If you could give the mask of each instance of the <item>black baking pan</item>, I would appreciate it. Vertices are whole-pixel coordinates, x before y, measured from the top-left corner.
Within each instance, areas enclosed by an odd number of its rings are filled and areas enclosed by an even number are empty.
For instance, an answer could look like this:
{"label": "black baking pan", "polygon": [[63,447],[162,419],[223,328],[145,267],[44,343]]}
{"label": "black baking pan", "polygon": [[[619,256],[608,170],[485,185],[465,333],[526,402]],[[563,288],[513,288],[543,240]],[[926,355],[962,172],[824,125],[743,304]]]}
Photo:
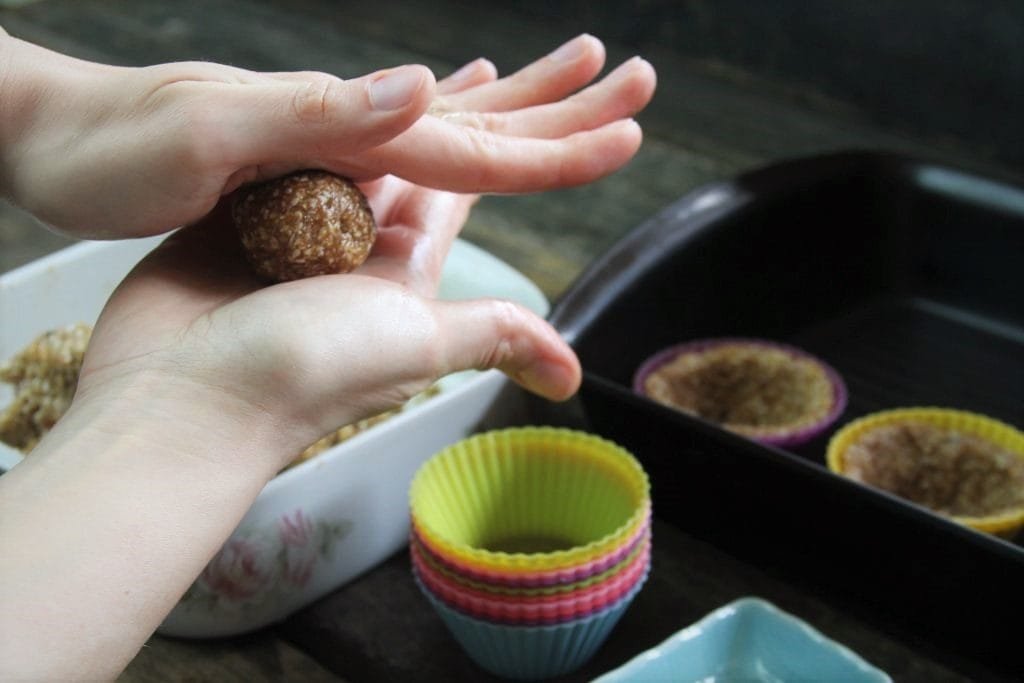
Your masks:
{"label": "black baking pan", "polygon": [[[631,232],[592,265],[558,302],[550,319],[576,349],[586,373],[581,398],[591,428],[633,450],[651,473],[655,510],[660,517],[734,554],[817,588],[903,638],[929,644],[957,669],[1014,675],[1024,671],[1015,624],[1024,610],[1024,545],[973,531],[897,498],[830,473],[823,462],[827,441],[838,427],[866,413],[902,406],[942,406],[978,412],[1020,427],[1024,419],[1024,188],[908,157],[872,152],[850,152],[782,163],[691,192]],[[811,442],[787,450],[761,445],[633,394],[631,387],[634,370],[659,349],[687,340],[728,336],[768,338],[801,347],[835,366],[846,381],[850,401],[836,425]]]}

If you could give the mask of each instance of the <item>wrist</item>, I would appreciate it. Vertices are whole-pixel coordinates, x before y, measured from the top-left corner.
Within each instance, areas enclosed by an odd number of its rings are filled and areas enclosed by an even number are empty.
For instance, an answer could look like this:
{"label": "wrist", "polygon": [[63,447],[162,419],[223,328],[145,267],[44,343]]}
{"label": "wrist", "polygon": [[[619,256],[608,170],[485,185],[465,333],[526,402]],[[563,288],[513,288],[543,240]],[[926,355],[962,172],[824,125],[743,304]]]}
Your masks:
{"label": "wrist", "polygon": [[13,123],[10,112],[11,102],[18,97],[19,87],[16,82],[18,80],[15,76],[17,70],[13,62],[14,38],[13,40],[0,25],[0,198],[5,198],[9,196],[9,180],[10,172],[7,161],[7,153],[13,134],[11,130]]}
{"label": "wrist", "polygon": [[[0,600],[6,615],[25,615],[6,644],[4,665],[29,672],[26,678],[114,678],[166,616],[231,533],[274,472],[273,447],[265,437],[269,430],[233,415],[227,418],[193,387],[177,386],[166,378],[139,373],[129,382],[112,382],[103,391],[86,392],[24,461],[0,478],[0,545],[14,551],[0,555]],[[176,398],[181,390],[190,390],[196,405],[214,414],[204,417],[203,410],[186,410]],[[13,623],[0,614],[0,630]],[[60,657],[42,657],[47,652],[60,652]],[[220,428],[207,429],[215,420]]]}
{"label": "wrist", "polygon": [[29,53],[41,49],[8,34],[0,28],[0,197],[13,199],[17,168],[17,151],[33,116],[38,110],[42,94],[46,88],[45,82],[46,72],[36,68],[35,61]]}
{"label": "wrist", "polygon": [[[292,432],[266,411],[239,398],[224,389],[194,382],[176,373],[142,370],[119,377],[87,382],[80,389],[61,425],[73,432],[97,435],[97,439],[132,444],[167,461],[232,476],[249,478],[261,487],[288,463],[301,448],[296,446]],[[103,444],[95,444],[95,450],[101,449]]]}
{"label": "wrist", "polygon": [[97,102],[102,102],[101,89],[111,70],[116,68],[72,58],[3,33],[0,37],[0,195],[30,210],[35,207],[25,204],[25,195],[31,198],[40,168],[62,158],[83,128],[100,120],[104,112],[91,112]]}

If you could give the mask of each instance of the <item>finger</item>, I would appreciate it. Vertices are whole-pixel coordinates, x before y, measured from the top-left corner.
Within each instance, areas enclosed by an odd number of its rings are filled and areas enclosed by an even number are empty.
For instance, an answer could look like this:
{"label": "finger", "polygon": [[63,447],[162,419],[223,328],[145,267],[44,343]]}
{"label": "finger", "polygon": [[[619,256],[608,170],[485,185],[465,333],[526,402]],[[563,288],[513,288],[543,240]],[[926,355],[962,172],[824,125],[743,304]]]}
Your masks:
{"label": "finger", "polygon": [[653,95],[656,83],[656,75],[650,64],[637,57],[624,63],[600,82],[562,101],[503,113],[453,112],[443,116],[444,122],[472,127],[507,136],[545,138],[560,138],[577,131],[590,130],[619,119],[630,117],[645,107]]}
{"label": "finger", "polygon": [[642,138],[640,127],[633,120],[623,120],[554,140],[506,137],[475,129],[451,125],[429,116],[423,118],[407,132],[396,139],[360,155],[361,173],[368,177],[392,173],[413,183],[454,192],[469,193],[497,192],[508,193],[531,192],[583,184],[605,176],[624,165],[638,151]]}
{"label": "finger", "polygon": [[590,82],[600,71],[604,64],[605,52],[603,44],[595,37],[584,34],[568,42],[550,54],[525,67],[508,77],[469,89],[448,98],[452,108],[465,111],[507,111],[559,100]]}
{"label": "finger", "polygon": [[439,81],[437,85],[437,93],[441,95],[450,95],[496,79],[497,73],[496,67],[488,59],[480,58],[465,65],[447,77]]}
{"label": "finger", "polygon": [[[360,269],[359,273],[397,282],[420,296],[432,297],[436,294],[445,262],[452,244],[465,222],[476,196],[450,193],[408,186],[378,220],[379,226],[377,238],[370,256]],[[389,178],[397,183],[404,182]]]}
{"label": "finger", "polygon": [[189,83],[199,94],[198,103],[211,121],[207,127],[215,127],[223,144],[216,152],[223,157],[222,164],[241,166],[291,159],[298,161],[355,153],[390,140],[413,124],[426,110],[434,96],[435,85],[432,73],[424,66],[408,65],[345,81],[327,74],[311,73],[277,75],[251,84]]}
{"label": "finger", "polygon": [[579,361],[569,346],[547,322],[521,306],[507,301],[488,299],[484,300],[453,302],[434,301],[433,310],[442,337],[440,351],[443,374],[469,368],[483,369],[498,368],[526,389],[552,400],[566,400],[578,390],[581,377]]}

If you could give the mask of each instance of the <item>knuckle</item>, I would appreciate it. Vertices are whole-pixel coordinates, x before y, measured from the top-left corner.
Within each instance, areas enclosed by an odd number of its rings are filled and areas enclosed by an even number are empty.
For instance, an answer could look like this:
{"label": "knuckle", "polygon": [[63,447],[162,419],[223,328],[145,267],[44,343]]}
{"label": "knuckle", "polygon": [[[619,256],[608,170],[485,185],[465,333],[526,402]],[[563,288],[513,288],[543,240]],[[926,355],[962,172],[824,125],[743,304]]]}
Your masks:
{"label": "knuckle", "polygon": [[501,300],[494,300],[489,311],[490,323],[494,330],[494,343],[487,348],[480,367],[487,368],[496,368],[503,367],[514,358],[519,338],[523,332],[524,323],[521,309],[513,302]]}
{"label": "knuckle", "polygon": [[485,133],[480,133],[474,129],[467,129],[466,134],[466,155],[468,162],[463,166],[467,169],[474,169],[473,182],[474,187],[481,188],[491,188],[501,181],[508,169],[507,157],[502,154],[502,149],[495,136]]}
{"label": "knuckle", "polygon": [[222,163],[226,150],[226,133],[220,120],[210,108],[195,100],[188,100],[178,107],[175,113],[177,120],[177,161],[185,168],[203,168]]}
{"label": "knuckle", "polygon": [[291,113],[297,122],[317,124],[329,122],[331,115],[332,104],[337,89],[341,83],[340,79],[325,73],[309,72],[307,76],[308,80],[294,92],[291,102]]}
{"label": "knuckle", "polygon": [[217,107],[212,105],[207,95],[191,80],[175,80],[162,83],[148,94],[140,105],[142,112],[172,134],[159,136],[154,143],[160,148],[160,152],[182,168],[192,170],[205,167],[222,159],[228,140],[228,131]]}
{"label": "knuckle", "polygon": [[445,338],[439,321],[430,306],[426,305],[422,299],[407,291],[402,293],[402,299],[405,305],[408,336],[413,340],[414,348],[411,353],[420,355],[423,364],[421,369],[433,379],[441,377],[449,371]]}

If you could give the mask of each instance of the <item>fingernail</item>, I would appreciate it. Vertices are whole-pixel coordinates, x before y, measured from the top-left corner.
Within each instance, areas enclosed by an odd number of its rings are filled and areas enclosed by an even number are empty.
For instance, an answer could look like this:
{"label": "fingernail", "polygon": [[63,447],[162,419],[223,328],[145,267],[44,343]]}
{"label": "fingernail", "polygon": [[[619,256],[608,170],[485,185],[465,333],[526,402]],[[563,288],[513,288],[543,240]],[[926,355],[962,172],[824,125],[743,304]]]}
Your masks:
{"label": "fingernail", "polygon": [[580,36],[564,44],[549,55],[553,60],[563,62],[569,62],[574,61],[580,57],[583,53],[586,40],[586,36]]}
{"label": "fingernail", "polygon": [[532,390],[552,400],[560,401],[569,398],[578,388],[578,379],[564,364],[547,361],[539,361],[519,372],[517,378],[520,382]]}
{"label": "fingernail", "polygon": [[372,82],[369,87],[369,96],[373,109],[387,111],[399,109],[409,104],[419,88],[423,79],[422,73],[418,68],[400,67],[388,72],[382,77]]}

